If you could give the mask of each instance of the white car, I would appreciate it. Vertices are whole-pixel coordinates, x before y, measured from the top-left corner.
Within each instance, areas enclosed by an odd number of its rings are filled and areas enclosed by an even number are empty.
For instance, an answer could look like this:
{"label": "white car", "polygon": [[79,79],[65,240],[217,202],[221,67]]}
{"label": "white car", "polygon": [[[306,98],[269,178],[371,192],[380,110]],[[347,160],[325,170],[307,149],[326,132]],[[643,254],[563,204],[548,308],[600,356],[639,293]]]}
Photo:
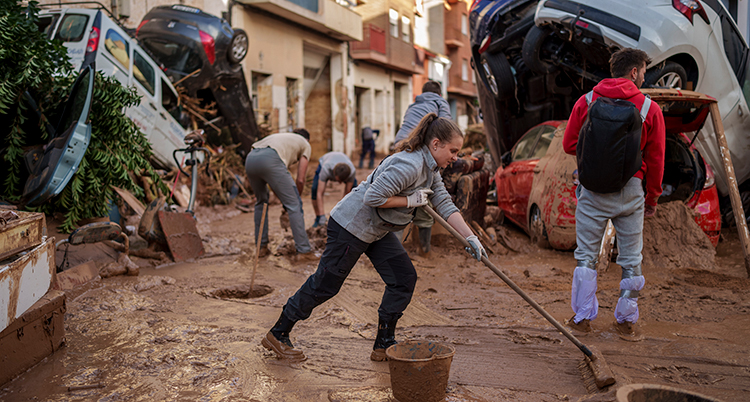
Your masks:
{"label": "white car", "polygon": [[[748,46],[729,13],[720,0],[646,0],[632,1],[610,0],[545,0],[538,3],[534,19],[535,26],[528,32],[524,46],[523,59],[532,70],[546,72],[555,69],[570,69],[572,59],[578,67],[589,62],[588,70],[595,71],[597,62],[599,70],[608,69],[606,63],[611,53],[620,48],[629,47],[644,50],[652,59],[645,81],[660,86],[695,90],[717,99],[735,171],[745,205],[745,211],[750,210],[750,114],[747,106],[750,95],[750,75],[748,71]],[[694,143],[716,169],[716,181],[720,194],[728,194],[727,180],[722,168],[722,159],[715,140],[713,124],[708,123]],[[584,79],[589,78],[583,70],[580,74]]]}
{"label": "white car", "polygon": [[102,9],[48,8],[40,12],[38,24],[41,31],[46,33],[50,39],[60,40],[67,49],[74,69],[79,70],[83,66],[94,65],[97,70],[108,76],[112,76],[126,86],[134,86],[142,98],[139,104],[126,109],[125,113],[145,134],[152,146],[154,161],[160,167],[170,168],[175,165],[172,151],[185,147],[184,138],[188,131],[187,121],[179,105],[179,98],[177,92],[169,79],[158,65],[121,26]]}

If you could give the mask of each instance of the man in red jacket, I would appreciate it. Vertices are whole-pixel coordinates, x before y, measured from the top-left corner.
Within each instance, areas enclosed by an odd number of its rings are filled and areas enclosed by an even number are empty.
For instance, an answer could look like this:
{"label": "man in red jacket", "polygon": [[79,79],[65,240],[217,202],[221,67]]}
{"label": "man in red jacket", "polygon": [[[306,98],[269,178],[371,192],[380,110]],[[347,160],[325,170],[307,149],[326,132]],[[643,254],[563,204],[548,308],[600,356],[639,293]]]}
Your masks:
{"label": "man in red jacket", "polygon": [[[619,253],[616,261],[622,268],[622,279],[620,283],[620,295],[615,311],[616,329],[625,339],[638,340],[635,325],[639,317],[637,301],[638,295],[646,283],[641,271],[643,219],[655,215],[657,201],[662,191],[661,185],[664,168],[665,146],[665,133],[664,118],[658,105],[651,103],[642,126],[640,147],[642,155],[642,166],[620,191],[612,193],[598,193],[588,190],[579,184],[577,188],[576,231],[577,248],[574,253],[577,263],[572,282],[571,305],[576,314],[566,323],[572,328],[586,332],[591,330],[590,321],[596,318],[598,312],[596,263],[601,242],[608,220],[612,221],[616,231]],[[626,48],[614,53],[609,62],[612,78],[603,80],[593,89],[592,104],[599,96],[630,101],[640,111],[646,98],[639,90],[644,81],[646,67],[650,60],[646,53],[637,49]],[[575,155],[580,131],[587,117],[589,105],[583,95],[574,106],[564,134],[563,146],[566,153]]]}

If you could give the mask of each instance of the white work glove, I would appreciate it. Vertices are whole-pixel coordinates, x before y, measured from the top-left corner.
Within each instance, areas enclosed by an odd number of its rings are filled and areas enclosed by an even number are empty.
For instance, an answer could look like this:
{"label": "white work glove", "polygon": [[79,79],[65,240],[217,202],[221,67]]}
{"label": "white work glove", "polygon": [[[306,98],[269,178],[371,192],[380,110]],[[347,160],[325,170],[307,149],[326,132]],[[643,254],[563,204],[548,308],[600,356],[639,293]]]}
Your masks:
{"label": "white work glove", "polygon": [[423,206],[428,204],[429,201],[428,198],[429,195],[434,194],[432,190],[428,188],[420,188],[410,195],[407,196],[407,207],[410,208]]}
{"label": "white work glove", "polygon": [[465,247],[466,251],[479,261],[481,261],[482,257],[483,256],[487,257],[487,253],[476,235],[471,235],[466,238],[471,247]]}

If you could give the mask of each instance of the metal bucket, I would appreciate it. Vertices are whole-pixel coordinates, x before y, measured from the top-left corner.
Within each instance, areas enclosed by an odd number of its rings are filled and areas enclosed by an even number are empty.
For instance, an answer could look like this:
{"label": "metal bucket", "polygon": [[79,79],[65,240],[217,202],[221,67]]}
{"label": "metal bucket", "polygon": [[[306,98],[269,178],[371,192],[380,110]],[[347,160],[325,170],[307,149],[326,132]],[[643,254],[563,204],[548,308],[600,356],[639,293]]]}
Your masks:
{"label": "metal bucket", "polygon": [[386,351],[390,374],[393,395],[399,402],[436,402],[444,400],[450,372],[450,368],[455,351],[452,346],[435,342],[423,341],[407,341],[389,347]]}
{"label": "metal bucket", "polygon": [[647,384],[631,384],[619,388],[616,394],[617,402],[721,402],[720,400],[697,393],[661,385]]}

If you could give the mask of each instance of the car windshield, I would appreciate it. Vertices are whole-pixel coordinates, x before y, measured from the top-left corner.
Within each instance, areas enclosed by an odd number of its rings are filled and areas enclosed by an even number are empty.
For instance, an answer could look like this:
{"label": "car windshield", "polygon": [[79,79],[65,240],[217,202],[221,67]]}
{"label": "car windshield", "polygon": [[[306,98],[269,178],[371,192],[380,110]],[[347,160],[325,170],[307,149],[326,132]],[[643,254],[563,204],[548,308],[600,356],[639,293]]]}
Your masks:
{"label": "car windshield", "polygon": [[180,73],[187,74],[191,73],[201,67],[202,63],[199,55],[187,46],[162,40],[151,39],[145,40],[144,38],[143,44],[155,57],[161,63],[168,69],[173,70]]}
{"label": "car windshield", "polygon": [[87,15],[73,14],[66,14],[60,23],[55,39],[61,40],[63,42],[77,42],[82,41],[89,18]]}

